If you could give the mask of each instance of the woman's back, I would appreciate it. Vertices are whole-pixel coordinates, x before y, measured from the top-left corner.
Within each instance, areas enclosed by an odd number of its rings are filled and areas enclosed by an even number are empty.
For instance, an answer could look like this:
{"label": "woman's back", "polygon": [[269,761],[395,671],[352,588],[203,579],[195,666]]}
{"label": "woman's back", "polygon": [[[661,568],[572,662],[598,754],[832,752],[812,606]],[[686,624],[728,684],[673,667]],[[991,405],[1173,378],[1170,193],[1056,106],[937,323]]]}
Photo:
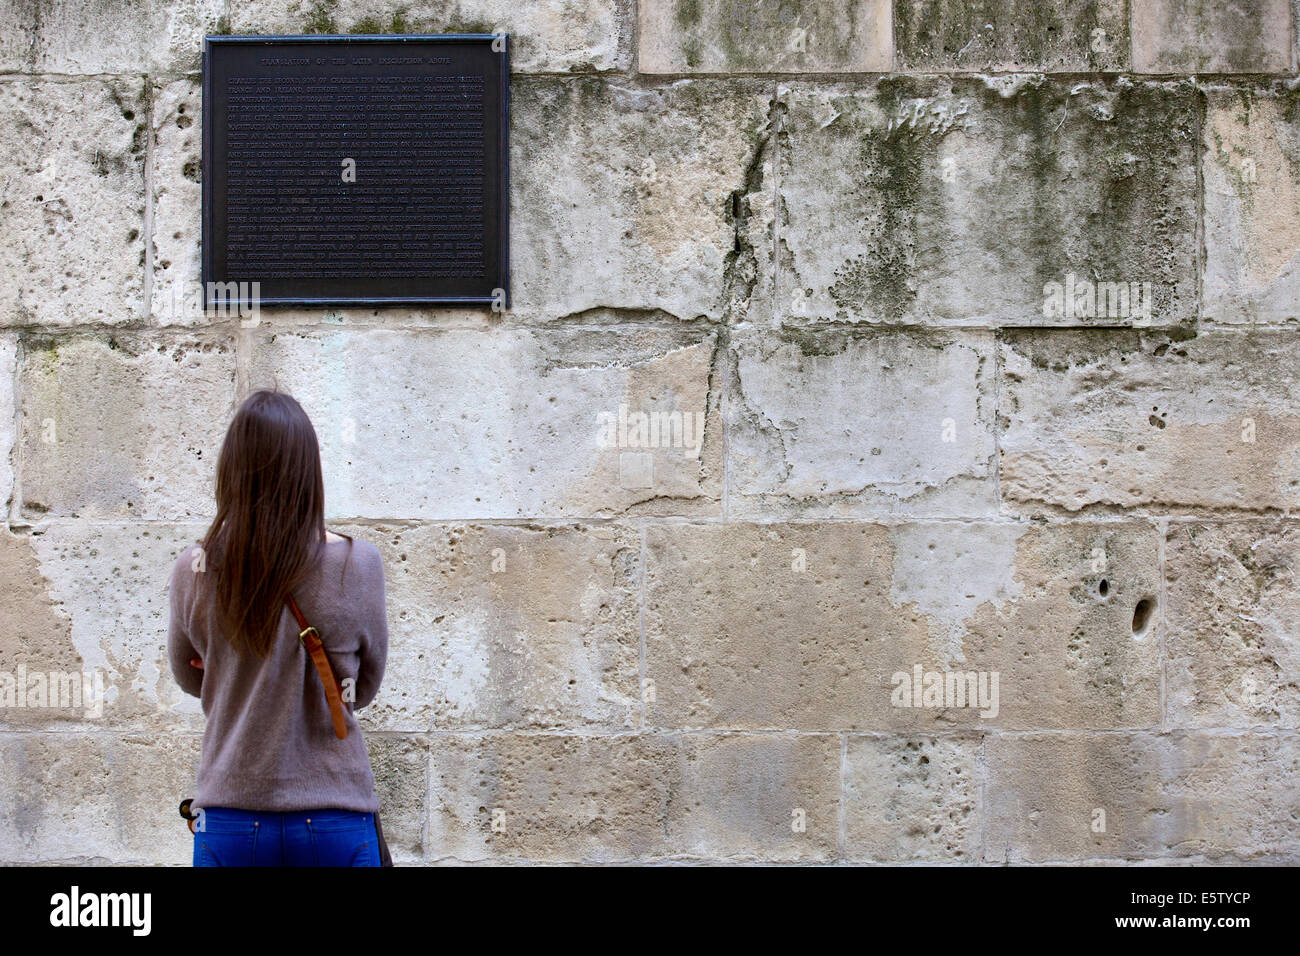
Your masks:
{"label": "woman's back", "polygon": [[[225,636],[199,546],[186,549],[177,559],[171,577],[171,610],[168,646],[171,669],[182,689],[200,699],[207,719],[194,803],[196,807],[230,807],[251,810],[288,811],[327,807],[366,812],[379,809],[365,743],[350,709],[369,705],[377,692],[384,673],[388,639],[382,562],[378,551],[371,543],[330,536],[293,594],[307,621],[319,631],[334,674],[343,688],[348,735],[342,741],[335,736],[325,690],[310,658],[299,640],[299,627],[286,606],[266,658],[238,651]],[[190,662],[202,660],[201,670]]]}

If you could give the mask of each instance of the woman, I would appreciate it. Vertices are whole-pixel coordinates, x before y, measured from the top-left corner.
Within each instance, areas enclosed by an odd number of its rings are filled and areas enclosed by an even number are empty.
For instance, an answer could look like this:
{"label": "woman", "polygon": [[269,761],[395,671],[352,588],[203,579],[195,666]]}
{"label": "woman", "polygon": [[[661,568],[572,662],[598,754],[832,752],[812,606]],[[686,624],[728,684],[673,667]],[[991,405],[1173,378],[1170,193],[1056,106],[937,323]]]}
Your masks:
{"label": "woman", "polygon": [[[325,531],[323,482],[317,438],[308,416],[291,396],[273,391],[257,391],[242,404],[229,427],[217,464],[217,514],[202,543],[182,551],[171,573],[168,649],[171,669],[183,691],[200,698],[207,719],[193,805],[196,810],[194,866],[300,865],[379,866],[379,854],[374,815],[379,806],[366,747],[352,710],[370,704],[379,689],[386,663],[387,627],[382,561],[375,546]],[[304,646],[289,597],[319,636],[340,691],[332,710],[322,675]]]}

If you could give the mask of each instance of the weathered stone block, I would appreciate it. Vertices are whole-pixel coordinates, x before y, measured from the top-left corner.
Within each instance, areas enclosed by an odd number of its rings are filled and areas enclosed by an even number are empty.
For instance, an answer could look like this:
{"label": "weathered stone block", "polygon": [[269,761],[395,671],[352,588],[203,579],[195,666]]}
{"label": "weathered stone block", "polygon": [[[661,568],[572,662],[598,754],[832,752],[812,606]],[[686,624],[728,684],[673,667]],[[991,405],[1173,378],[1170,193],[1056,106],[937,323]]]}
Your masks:
{"label": "weathered stone block", "polygon": [[1133,70],[1139,73],[1250,73],[1287,72],[1290,67],[1291,14],[1287,0],[1253,0],[1249,4],[1207,0],[1136,0],[1132,2]]}
{"label": "weathered stone block", "polygon": [[521,4],[510,0],[419,0],[378,8],[368,0],[236,0],[231,6],[231,22],[235,33],[325,34],[462,33],[509,33],[512,73],[558,73],[627,69],[631,59],[632,15],[623,0],[543,0]]}
{"label": "weathered stone block", "polygon": [[838,819],[841,785],[841,744],[839,735],[684,735],[681,739],[684,762],[681,785],[665,808],[669,854],[710,859],[734,858],[787,861],[824,861],[837,857]]}
{"label": "weathered stone block", "polygon": [[222,30],[225,0],[147,0],[143,3],[124,0],[9,0],[0,10],[0,68],[53,74],[114,74],[194,71],[200,69],[203,35]]}
{"label": "weathered stone block", "polygon": [[791,86],[779,94],[787,109],[780,153],[780,260],[777,315],[792,323],[822,320],[968,325],[1170,324],[1194,319],[1196,228],[1196,95],[1188,85],[1131,82],[1126,79],[1080,83],[1038,75],[993,78],[887,77],[866,86]]}
{"label": "weathered stone block", "polygon": [[152,197],[153,208],[151,313],[156,322],[165,325],[203,324],[208,318],[202,310],[201,279],[202,147],[202,89],[197,79],[182,79],[153,88],[152,134],[154,147],[152,158]]}
{"label": "weathered stone block", "polygon": [[203,719],[198,700],[183,693],[172,678],[166,652],[169,607],[168,580],[177,554],[201,539],[207,527],[199,523],[163,524],[56,521],[39,524],[29,538],[46,597],[64,623],[60,647],[70,639],[82,668],[101,672],[106,692],[102,717],[94,720],[95,730],[107,726],[117,730],[202,731]]}
{"label": "weathered stone block", "polygon": [[[599,516],[623,513],[717,514],[720,506],[721,436],[709,391],[714,336],[684,328],[628,331],[496,329],[490,332],[452,331],[425,333],[383,331],[274,333],[265,326],[251,334],[250,385],[277,383],[303,401],[322,443],[328,515],[438,519]],[[622,423],[641,413],[664,427],[639,431]]]}
{"label": "weathered stone block", "polygon": [[68,674],[80,675],[87,663],[73,641],[68,619],[57,607],[33,549],[31,536],[11,533],[7,528],[0,529],[0,579],[6,582],[0,597],[0,725],[19,727],[50,725],[77,725],[96,720],[95,702],[99,700],[93,681],[64,682]]}
{"label": "weathered stone block", "polygon": [[1005,334],[1002,345],[1001,438],[1001,489],[1004,500],[1026,507],[1052,506],[1074,511],[1090,506],[1171,508],[1286,509],[1300,503],[1300,460],[1294,451],[1300,442],[1300,388],[1293,373],[1300,358],[1300,348],[1290,334],[1221,332],[1192,338],[1134,331],[1053,333],[1018,331]]}
{"label": "weathered stone block", "polygon": [[17,339],[13,334],[0,335],[0,506],[7,516],[13,489],[15,434],[14,422],[16,402],[14,389],[17,369]]}
{"label": "weathered stone block", "polygon": [[1300,91],[1214,88],[1207,91],[1208,113],[1204,132],[1205,256],[1202,311],[1207,320],[1228,323],[1290,323],[1300,318]]}
{"label": "weathered stone block", "polygon": [[5,188],[0,207],[6,226],[0,234],[0,272],[8,278],[0,287],[0,323],[58,325],[123,322],[138,318],[143,312],[145,119],[148,105],[139,80],[96,79],[79,82],[15,79],[0,83],[0,152],[9,157]]}
{"label": "weathered stone block", "polygon": [[605,80],[524,79],[512,90],[512,295],[537,319],[584,315],[598,320],[606,309],[659,311],[680,319],[721,318],[729,311],[761,308],[771,290],[771,182],[768,117],[772,88],[756,80],[719,81],[691,80],[650,88],[625,87]]}
{"label": "weathered stone block", "polygon": [[467,861],[492,859],[599,860],[642,859],[664,852],[665,812],[681,779],[680,744],[675,738],[642,735],[576,736],[491,734],[468,736],[436,735],[433,740],[428,850],[432,860]]}
{"label": "weathered stone block", "polygon": [[1213,524],[1177,524],[1170,529],[1166,557],[1168,604],[1167,698],[1170,724],[1175,727],[1246,727],[1266,725],[1300,728],[1300,649],[1294,636],[1300,631],[1300,599],[1295,586],[1296,569],[1300,566],[1300,531],[1293,523],[1250,522]]}
{"label": "weathered stone block", "polygon": [[611,861],[668,857],[752,858],[788,860],[827,859],[835,856],[840,753],[837,736],[699,736],[619,735],[592,737],[492,734],[487,736],[434,738],[430,843],[432,858],[462,860],[511,859]]}
{"label": "weathered stone block", "polygon": [[850,860],[951,862],[956,863],[979,862],[981,854],[982,809],[977,764],[981,747],[980,737],[850,737],[847,743],[844,791],[845,854]]}
{"label": "weathered stone block", "polygon": [[903,0],[897,4],[895,32],[898,38],[898,69],[905,71],[979,70],[993,72],[1035,71],[1046,72],[1100,72],[1126,69],[1129,57],[1129,30],[1127,4],[1121,0],[930,0]]}
{"label": "weathered stone block", "polygon": [[[931,522],[892,527],[858,523],[652,526],[646,531],[645,668],[647,684],[646,722],[649,727],[805,731],[888,730],[911,732],[953,727],[1110,728],[1155,726],[1159,722],[1158,545],[1153,527],[1118,523],[1051,525]],[[976,674],[976,697],[959,698],[943,673]],[[928,696],[934,672],[937,696]]]}
{"label": "weathered stone block", "polygon": [[1300,753],[1292,736],[1175,734],[1140,734],[991,736],[986,743],[988,774],[986,792],[988,820],[986,860],[1000,862],[1064,861],[1083,858],[1134,859],[1198,857],[1217,862],[1262,859],[1293,863],[1300,859],[1300,830],[1296,823],[1296,808],[1300,803]]}
{"label": "weathered stone block", "polygon": [[641,711],[639,673],[639,532],[628,527],[380,525],[335,528],[378,545],[383,556],[390,613],[389,663],[378,699],[361,713],[363,726],[387,729],[577,728],[600,726],[617,729],[638,726]]}
{"label": "weathered stone block", "polygon": [[792,5],[773,0],[742,2],[735,0],[643,0],[638,5],[639,18],[638,55],[640,72],[658,74],[701,73],[753,73],[886,72],[891,69],[893,49],[891,0],[828,0]]}
{"label": "weathered stone block", "polygon": [[375,778],[375,791],[380,800],[380,815],[386,841],[395,863],[420,863],[424,857],[424,829],[428,806],[429,742],[427,737],[407,734],[386,734],[366,733],[366,742]]}
{"label": "weathered stone block", "polygon": [[33,335],[23,338],[24,357],[20,371],[22,416],[21,427],[23,512],[28,515],[178,519],[211,514],[215,508],[212,486],[216,458],[235,401],[235,360],[233,340],[217,337],[202,340],[120,334],[105,339],[82,334],[62,339]]}
{"label": "weathered stone block", "polygon": [[0,859],[14,863],[97,863],[187,865],[192,861],[193,837],[175,809],[183,796],[192,796],[201,738],[192,735],[142,736],[38,734],[0,733],[0,813]]}
{"label": "weathered stone block", "polygon": [[811,332],[787,329],[781,332],[740,331],[733,336],[733,384],[726,405],[732,517],[829,516],[872,514],[992,514],[995,510],[993,423],[993,345],[990,333],[894,332],[865,331]]}

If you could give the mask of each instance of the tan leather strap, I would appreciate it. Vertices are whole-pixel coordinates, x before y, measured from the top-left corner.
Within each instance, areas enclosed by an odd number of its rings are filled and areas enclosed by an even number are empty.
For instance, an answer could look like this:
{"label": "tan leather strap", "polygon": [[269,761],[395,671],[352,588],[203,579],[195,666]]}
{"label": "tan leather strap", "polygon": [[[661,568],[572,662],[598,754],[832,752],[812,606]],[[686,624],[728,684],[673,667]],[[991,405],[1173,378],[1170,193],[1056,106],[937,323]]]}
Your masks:
{"label": "tan leather strap", "polygon": [[324,687],[330,710],[335,734],[337,738],[344,739],[348,734],[344,715],[341,690],[325,652],[318,631],[308,624],[292,595],[286,595],[286,601],[300,628],[299,640],[307,651],[315,666]]}

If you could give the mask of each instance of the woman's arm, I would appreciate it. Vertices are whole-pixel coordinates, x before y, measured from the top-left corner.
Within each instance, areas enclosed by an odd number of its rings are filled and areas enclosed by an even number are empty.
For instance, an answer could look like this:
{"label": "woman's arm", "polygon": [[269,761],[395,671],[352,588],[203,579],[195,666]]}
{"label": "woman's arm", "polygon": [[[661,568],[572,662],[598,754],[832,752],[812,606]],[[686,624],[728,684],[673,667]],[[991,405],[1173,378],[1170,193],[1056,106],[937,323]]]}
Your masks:
{"label": "woman's arm", "polygon": [[388,629],[383,565],[377,549],[373,549],[373,558],[366,570],[364,605],[367,609],[367,626],[363,632],[359,652],[360,656],[354,710],[364,707],[371,703],[377,694],[385,671],[388,646]]}
{"label": "woman's arm", "polygon": [[203,674],[202,665],[196,667],[192,662],[201,658],[185,631],[186,616],[184,596],[193,580],[189,565],[190,548],[185,550],[179,557],[173,569],[169,586],[170,596],[170,607],[167,645],[169,661],[174,678],[185,693],[196,697],[200,696]]}

